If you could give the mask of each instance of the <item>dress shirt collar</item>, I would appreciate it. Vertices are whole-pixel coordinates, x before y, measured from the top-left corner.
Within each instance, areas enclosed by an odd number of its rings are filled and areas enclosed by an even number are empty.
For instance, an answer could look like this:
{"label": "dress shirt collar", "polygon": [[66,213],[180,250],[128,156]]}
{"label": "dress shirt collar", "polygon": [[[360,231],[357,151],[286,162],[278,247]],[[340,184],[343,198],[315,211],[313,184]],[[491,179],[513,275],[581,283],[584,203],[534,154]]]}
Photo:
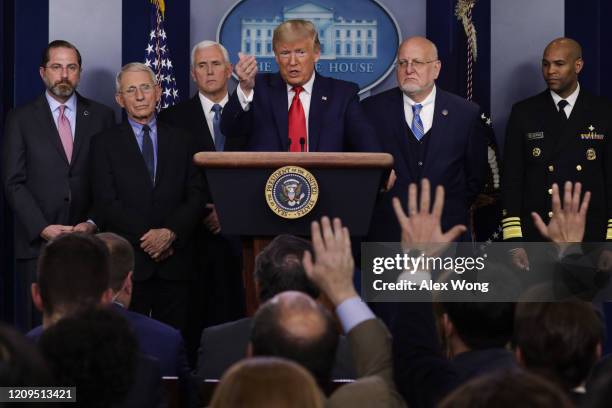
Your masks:
{"label": "dress shirt collar", "polygon": [[58,108],[62,105],[66,106],[71,113],[76,113],[76,106],[77,102],[76,93],[73,93],[65,103],[61,103],[51,96],[47,90],[45,93],[45,95],[51,110],[54,114]]}
{"label": "dress shirt collar", "polygon": [[413,106],[417,104],[421,104],[424,109],[427,105],[433,104],[435,102],[436,92],[436,86],[434,85],[431,91],[427,97],[422,101],[420,102],[416,102],[404,93],[403,94],[404,103]]}
{"label": "dress shirt collar", "polygon": [[[314,70],[313,72],[310,79],[302,86],[304,90],[304,92],[309,93],[307,94],[312,95],[313,86],[315,79],[316,74]],[[288,93],[289,92],[293,92],[293,86],[288,84],[286,84]]]}
{"label": "dress shirt collar", "polygon": [[579,95],[580,87],[579,82],[574,92],[567,97],[563,98],[552,90],[550,92],[556,107],[558,107],[558,102],[564,98],[572,109],[575,105],[578,95]]}
{"label": "dress shirt collar", "polygon": [[[128,116],[128,121],[133,129],[136,136],[140,136],[142,132],[144,125],[137,122]],[[154,115],[153,117],[147,124],[150,128],[152,132],[156,132],[156,118]]]}
{"label": "dress shirt collar", "polygon": [[[211,100],[200,92],[198,92],[199,99],[201,103],[203,109],[206,114],[211,114],[213,106],[218,103],[216,103]],[[223,108],[228,101],[229,98],[227,92],[224,97],[218,104]]]}

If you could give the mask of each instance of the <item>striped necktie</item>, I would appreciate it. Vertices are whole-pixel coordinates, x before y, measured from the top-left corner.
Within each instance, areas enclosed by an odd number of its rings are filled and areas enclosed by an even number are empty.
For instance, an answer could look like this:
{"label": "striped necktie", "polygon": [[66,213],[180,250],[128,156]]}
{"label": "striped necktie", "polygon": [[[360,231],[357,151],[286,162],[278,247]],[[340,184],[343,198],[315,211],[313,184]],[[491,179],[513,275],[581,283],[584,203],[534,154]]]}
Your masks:
{"label": "striped necktie", "polygon": [[420,117],[420,113],[422,109],[422,104],[416,104],[412,106],[413,114],[413,118],[412,122],[411,129],[416,139],[420,141],[424,135],[424,127],[422,121]]}

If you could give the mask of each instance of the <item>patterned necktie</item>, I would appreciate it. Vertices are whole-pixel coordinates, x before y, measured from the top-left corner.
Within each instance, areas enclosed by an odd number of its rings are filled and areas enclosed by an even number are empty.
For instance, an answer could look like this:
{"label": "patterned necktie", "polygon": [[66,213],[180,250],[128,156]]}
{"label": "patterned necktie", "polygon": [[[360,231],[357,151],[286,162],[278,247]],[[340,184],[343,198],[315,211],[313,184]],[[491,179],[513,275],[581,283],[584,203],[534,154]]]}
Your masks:
{"label": "patterned necktie", "polygon": [[216,151],[224,151],[225,137],[221,132],[220,127],[221,113],[222,107],[218,104],[213,104],[212,111],[214,112],[213,121],[214,144],[215,144]]}
{"label": "patterned necktie", "polygon": [[306,125],[305,113],[299,97],[300,93],[304,90],[302,86],[292,87],[295,93],[288,114],[288,131],[290,143],[290,152],[304,152],[308,151],[306,140],[307,140]]}
{"label": "patterned necktie", "polygon": [[65,115],[65,105],[60,105],[59,109],[58,126],[58,132],[69,164],[71,162],[73,149],[73,140],[71,126],[69,119]]}
{"label": "patterned necktie", "polygon": [[563,120],[567,120],[569,118],[568,117],[564,109],[570,103],[566,100],[562,99],[557,104],[557,105],[559,109],[559,113],[561,117]]}
{"label": "patterned necktie", "polygon": [[146,166],[150,176],[154,185],[155,179],[154,156],[153,145],[152,140],[150,134],[151,129],[148,125],[144,125],[142,129],[143,133],[142,149],[142,153],[144,160]]}
{"label": "patterned necktie", "polygon": [[424,127],[422,121],[420,117],[420,112],[422,109],[422,104],[416,104],[412,106],[413,114],[413,118],[412,122],[411,129],[416,139],[420,141],[424,135]]}

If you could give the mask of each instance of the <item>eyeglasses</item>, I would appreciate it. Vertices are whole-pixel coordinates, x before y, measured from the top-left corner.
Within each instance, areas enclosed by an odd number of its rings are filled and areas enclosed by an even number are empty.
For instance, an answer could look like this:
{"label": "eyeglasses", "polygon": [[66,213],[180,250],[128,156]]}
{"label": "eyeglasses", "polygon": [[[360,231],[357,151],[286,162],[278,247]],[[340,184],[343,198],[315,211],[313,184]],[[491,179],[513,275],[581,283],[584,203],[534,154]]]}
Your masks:
{"label": "eyeglasses", "polygon": [[78,72],[79,68],[79,64],[70,64],[66,66],[64,66],[60,64],[54,64],[44,67],[54,73],[60,73],[66,70],[70,73],[74,73]]}
{"label": "eyeglasses", "polygon": [[140,90],[143,94],[147,94],[151,93],[154,89],[154,85],[152,84],[142,84],[138,87],[134,86],[130,86],[125,90],[118,92],[128,96],[131,97],[135,96],[138,90]]}
{"label": "eyeglasses", "polygon": [[299,50],[293,51],[283,50],[278,53],[279,58],[285,60],[286,60],[290,59],[292,54],[293,54],[299,59],[304,58],[308,53],[307,51],[303,50]]}
{"label": "eyeglasses", "polygon": [[396,62],[396,66],[401,69],[405,69],[411,66],[416,70],[422,70],[427,64],[438,61],[438,59],[427,61],[414,60],[410,61],[401,59]]}

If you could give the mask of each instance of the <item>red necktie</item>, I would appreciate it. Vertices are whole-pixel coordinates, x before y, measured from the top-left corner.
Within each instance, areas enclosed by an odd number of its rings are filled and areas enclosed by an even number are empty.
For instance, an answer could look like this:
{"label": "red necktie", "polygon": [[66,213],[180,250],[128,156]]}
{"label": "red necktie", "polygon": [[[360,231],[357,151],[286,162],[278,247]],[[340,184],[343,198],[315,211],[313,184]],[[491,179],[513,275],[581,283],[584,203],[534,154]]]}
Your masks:
{"label": "red necktie", "polygon": [[[292,152],[308,152],[307,143],[307,136],[305,115],[302,104],[298,95],[304,90],[301,86],[293,87],[295,93],[288,114],[288,129],[289,139],[291,143],[289,151]],[[299,143],[301,139],[303,143]]]}

